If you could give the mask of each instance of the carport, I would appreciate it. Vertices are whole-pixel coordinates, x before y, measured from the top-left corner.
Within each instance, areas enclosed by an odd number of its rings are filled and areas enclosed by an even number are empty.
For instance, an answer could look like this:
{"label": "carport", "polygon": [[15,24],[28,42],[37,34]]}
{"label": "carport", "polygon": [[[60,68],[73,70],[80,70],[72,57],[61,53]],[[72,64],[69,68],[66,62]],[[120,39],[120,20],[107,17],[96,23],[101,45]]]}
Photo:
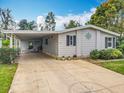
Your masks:
{"label": "carport", "polygon": [[[53,37],[58,35],[58,32],[56,31],[39,31],[23,30],[7,30],[2,32],[5,34],[6,38],[9,38],[10,40],[10,48],[17,47],[15,48],[19,48],[21,49],[21,53],[37,52],[39,52],[39,50],[43,50],[42,49],[47,52],[50,52],[45,50],[47,44],[47,48],[48,46],[48,39],[54,38]],[[50,39],[49,42],[50,44]]]}

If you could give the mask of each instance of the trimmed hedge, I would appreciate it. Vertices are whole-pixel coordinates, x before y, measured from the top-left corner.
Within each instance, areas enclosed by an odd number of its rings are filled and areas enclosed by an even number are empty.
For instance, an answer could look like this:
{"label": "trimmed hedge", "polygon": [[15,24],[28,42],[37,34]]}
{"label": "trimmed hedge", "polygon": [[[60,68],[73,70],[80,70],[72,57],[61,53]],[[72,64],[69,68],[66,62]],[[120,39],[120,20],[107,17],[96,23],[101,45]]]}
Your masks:
{"label": "trimmed hedge", "polygon": [[0,48],[0,62],[5,63],[5,64],[10,63],[15,60],[17,56],[19,56],[20,49],[10,48]]}
{"label": "trimmed hedge", "polygon": [[106,59],[104,60],[115,59],[122,58],[123,55],[121,51],[117,49],[106,49],[104,50],[99,50],[101,51],[95,50],[94,50],[90,53],[90,57],[93,59]]}

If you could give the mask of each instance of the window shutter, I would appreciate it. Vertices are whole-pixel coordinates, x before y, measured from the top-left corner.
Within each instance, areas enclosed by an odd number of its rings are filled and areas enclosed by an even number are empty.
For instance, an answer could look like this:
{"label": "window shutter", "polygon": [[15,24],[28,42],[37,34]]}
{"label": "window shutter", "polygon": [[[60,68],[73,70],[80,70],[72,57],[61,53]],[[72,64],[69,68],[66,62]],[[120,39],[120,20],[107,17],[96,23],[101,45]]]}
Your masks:
{"label": "window shutter", "polygon": [[73,46],[76,46],[76,35],[74,35],[73,38]]}
{"label": "window shutter", "polygon": [[116,48],[116,42],[114,37],[113,40],[113,48]]}
{"label": "window shutter", "polygon": [[71,46],[73,43],[73,37],[72,36],[68,36],[71,38],[69,40]]}
{"label": "window shutter", "polygon": [[69,46],[69,35],[67,35],[66,38],[66,45]]}
{"label": "window shutter", "polygon": [[108,40],[106,36],[105,38],[105,48],[109,47],[107,45],[107,40]]}

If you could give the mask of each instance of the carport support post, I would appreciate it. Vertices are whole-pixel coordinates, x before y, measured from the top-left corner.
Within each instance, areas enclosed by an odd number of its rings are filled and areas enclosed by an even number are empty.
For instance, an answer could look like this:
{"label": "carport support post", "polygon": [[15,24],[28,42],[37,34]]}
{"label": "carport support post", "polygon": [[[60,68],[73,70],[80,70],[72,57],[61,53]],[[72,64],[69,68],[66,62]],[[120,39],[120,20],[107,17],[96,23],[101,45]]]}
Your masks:
{"label": "carport support post", "polygon": [[12,33],[10,36],[10,48],[14,47],[13,46],[13,42]]}
{"label": "carport support post", "polygon": [[0,38],[0,48],[2,48],[2,38]]}

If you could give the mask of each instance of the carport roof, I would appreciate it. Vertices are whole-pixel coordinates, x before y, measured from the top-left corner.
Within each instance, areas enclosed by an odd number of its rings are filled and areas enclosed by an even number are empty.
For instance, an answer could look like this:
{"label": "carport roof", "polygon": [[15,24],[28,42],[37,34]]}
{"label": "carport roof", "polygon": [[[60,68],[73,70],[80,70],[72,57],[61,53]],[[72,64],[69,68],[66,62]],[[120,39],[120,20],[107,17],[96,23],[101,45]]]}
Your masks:
{"label": "carport roof", "polygon": [[54,35],[59,33],[56,31],[40,31],[26,30],[5,30],[1,32],[6,33],[10,34],[8,33],[15,34],[18,38],[25,39],[38,39],[44,36],[51,35],[55,34]]}
{"label": "carport roof", "polygon": [[10,34],[8,33],[15,34],[18,38],[25,39],[35,39],[40,38],[44,36],[49,35],[58,34],[58,32],[56,31],[40,31],[26,30],[4,30],[1,32],[6,33]]}

